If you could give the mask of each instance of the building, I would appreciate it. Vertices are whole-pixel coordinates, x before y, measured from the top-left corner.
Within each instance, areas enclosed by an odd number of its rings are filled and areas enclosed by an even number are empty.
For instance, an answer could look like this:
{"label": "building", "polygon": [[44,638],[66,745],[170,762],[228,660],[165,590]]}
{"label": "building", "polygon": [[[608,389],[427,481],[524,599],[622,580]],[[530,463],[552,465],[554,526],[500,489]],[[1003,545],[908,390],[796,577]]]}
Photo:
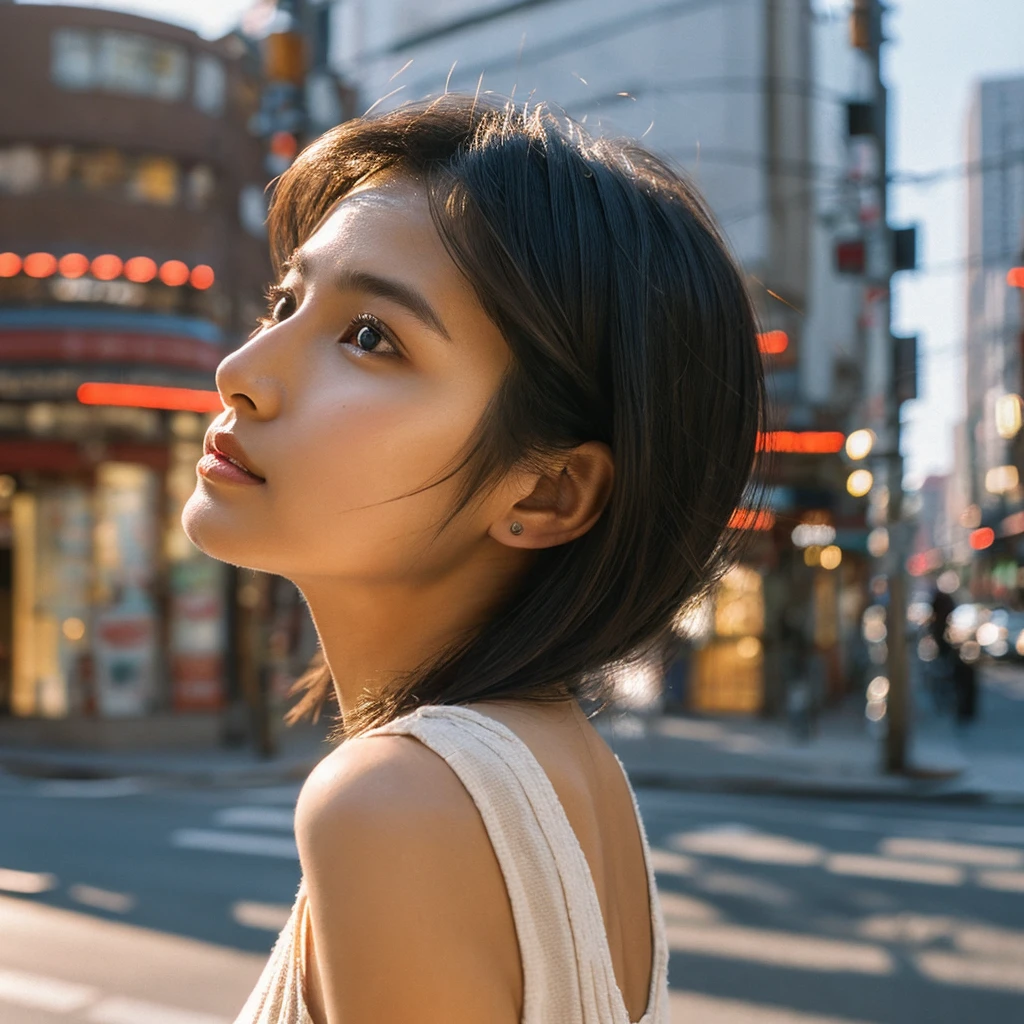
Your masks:
{"label": "building", "polygon": [[966,434],[970,480],[970,501],[981,510],[971,544],[975,549],[972,588],[978,598],[1004,601],[1017,594],[1017,568],[1024,564],[1024,454],[1021,450],[1021,397],[1024,387],[1022,294],[1023,278],[1010,273],[1024,262],[1024,165],[1019,156],[1024,147],[1024,77],[980,82],[974,90],[968,117],[968,204],[966,386]]}
{"label": "building", "polygon": [[266,253],[263,144],[247,128],[261,96],[258,71],[246,46],[235,36],[209,42],[184,29],[132,15],[67,7],[0,5],[0,80],[5,96],[23,98],[0,107],[0,555],[0,717],[3,737],[89,742],[104,733],[131,737],[131,722],[160,719],[179,738],[213,737],[231,680],[234,604],[229,570],[193,549],[180,527],[180,509],[193,488],[204,431],[219,407],[213,374],[222,356],[243,341],[254,324],[270,269]]}
{"label": "building", "polygon": [[[775,429],[797,435],[794,446],[777,452],[771,486],[772,516],[742,524],[761,527],[746,564],[728,576],[710,615],[688,617],[686,629],[698,643],[688,678],[688,706],[696,710],[775,711],[782,707],[795,646],[814,659],[830,695],[840,692],[847,682],[842,637],[857,626],[867,584],[865,506],[845,494],[847,469],[839,453],[847,430],[855,425],[864,388],[863,281],[837,273],[832,256],[837,231],[861,231],[874,206],[869,148],[848,139],[847,101],[872,95],[867,55],[851,49],[846,18],[814,13],[810,1],[740,0],[726,4],[664,4],[646,0],[626,6],[607,0],[495,4],[469,0],[416,4],[392,0],[335,0],[328,57],[333,71],[361,88],[363,109],[382,110],[449,90],[551,102],[598,134],[633,136],[692,175],[707,197],[748,277],[763,325]],[[851,552],[838,573],[815,560],[822,545]],[[796,547],[792,530],[800,525],[817,529],[830,543]]]}

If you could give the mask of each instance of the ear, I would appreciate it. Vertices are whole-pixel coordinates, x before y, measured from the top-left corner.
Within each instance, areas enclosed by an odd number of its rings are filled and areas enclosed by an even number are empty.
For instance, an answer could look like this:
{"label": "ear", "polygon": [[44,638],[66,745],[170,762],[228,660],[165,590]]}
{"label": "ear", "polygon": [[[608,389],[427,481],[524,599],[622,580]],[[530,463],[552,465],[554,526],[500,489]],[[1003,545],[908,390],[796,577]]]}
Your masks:
{"label": "ear", "polygon": [[[564,454],[547,472],[522,474],[513,486],[513,503],[505,507],[489,528],[489,534],[501,543],[513,547],[536,549],[551,547],[566,543],[586,533],[599,518],[611,494],[614,478],[614,462],[610,448],[603,442],[589,441]],[[521,523],[522,529],[518,534],[511,531],[512,522]]]}

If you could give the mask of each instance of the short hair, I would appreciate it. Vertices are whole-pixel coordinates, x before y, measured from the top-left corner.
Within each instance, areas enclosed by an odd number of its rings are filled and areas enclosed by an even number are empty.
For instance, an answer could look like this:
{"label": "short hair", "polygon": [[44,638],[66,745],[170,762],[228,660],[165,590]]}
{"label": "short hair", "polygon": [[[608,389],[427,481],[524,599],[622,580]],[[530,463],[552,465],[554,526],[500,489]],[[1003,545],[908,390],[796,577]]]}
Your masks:
{"label": "short hair", "polygon": [[[493,699],[562,700],[570,697],[608,699],[610,667],[663,653],[672,644],[675,617],[737,559],[741,533],[728,525],[751,480],[766,405],[756,316],[744,278],[703,198],[685,176],[633,141],[591,137],[577,123],[545,106],[453,94],[339,124],[304,149],[276,183],[267,221],[276,271],[354,185],[386,169],[407,175],[424,186],[439,236],[510,348],[511,362],[472,439],[445,480],[462,473],[460,494],[439,532],[479,493],[517,463],[564,452],[591,439],[609,444],[616,472],[607,506],[585,535],[542,551],[488,622],[449,644],[383,692],[366,692],[335,735],[352,736],[423,704],[456,704]],[[318,714],[334,688],[321,651],[291,690],[302,697],[285,715],[289,724]]]}

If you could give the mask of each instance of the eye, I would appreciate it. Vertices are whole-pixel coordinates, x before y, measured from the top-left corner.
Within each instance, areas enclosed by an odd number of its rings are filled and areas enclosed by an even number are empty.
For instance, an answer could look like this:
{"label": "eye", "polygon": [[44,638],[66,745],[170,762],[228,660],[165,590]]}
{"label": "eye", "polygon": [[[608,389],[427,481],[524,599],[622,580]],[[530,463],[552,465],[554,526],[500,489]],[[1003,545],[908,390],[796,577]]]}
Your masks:
{"label": "eye", "polygon": [[354,347],[364,353],[386,355],[399,355],[398,346],[385,326],[375,317],[369,314],[359,314],[353,321],[341,340],[351,340]]}
{"label": "eye", "polygon": [[271,311],[271,316],[274,321],[278,322],[288,317],[294,310],[294,306],[295,302],[294,297],[289,291],[278,296],[274,302]]}
{"label": "eye", "polygon": [[279,285],[271,285],[267,290],[265,297],[268,305],[268,313],[258,319],[258,325],[255,333],[273,326],[290,316],[296,309],[296,300],[292,291]]}

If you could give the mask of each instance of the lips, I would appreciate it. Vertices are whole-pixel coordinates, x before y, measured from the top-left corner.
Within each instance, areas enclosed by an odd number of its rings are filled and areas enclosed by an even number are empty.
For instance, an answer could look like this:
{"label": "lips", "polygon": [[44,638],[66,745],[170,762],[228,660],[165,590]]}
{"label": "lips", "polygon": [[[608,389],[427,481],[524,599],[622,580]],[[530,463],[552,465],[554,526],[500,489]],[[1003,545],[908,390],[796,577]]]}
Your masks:
{"label": "lips", "polygon": [[254,468],[241,444],[230,431],[218,430],[206,436],[204,440],[204,454],[214,454],[225,459],[258,480],[265,481],[265,477]]}

